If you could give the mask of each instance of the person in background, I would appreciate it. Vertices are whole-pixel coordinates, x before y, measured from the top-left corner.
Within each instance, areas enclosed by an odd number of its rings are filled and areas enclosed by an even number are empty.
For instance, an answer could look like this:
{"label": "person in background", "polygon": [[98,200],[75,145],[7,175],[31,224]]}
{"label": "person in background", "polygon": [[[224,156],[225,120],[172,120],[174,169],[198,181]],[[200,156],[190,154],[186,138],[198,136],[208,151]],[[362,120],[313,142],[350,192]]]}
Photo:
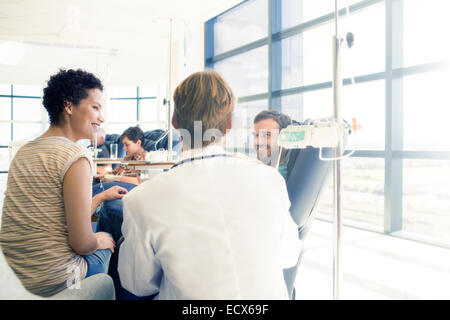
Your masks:
{"label": "person in background", "polygon": [[[106,201],[99,206],[95,213],[98,218],[95,229],[99,232],[106,232],[112,235],[114,241],[118,243],[122,236],[121,230],[123,218],[123,204],[122,199],[115,199]],[[120,186],[130,191],[141,183],[140,175],[140,171],[129,168],[121,164],[109,173],[95,175],[101,181],[93,186],[93,195],[104,191],[115,186]],[[124,160],[144,160],[146,152],[143,147],[144,139],[144,132],[137,126],[128,128],[120,135],[120,141],[123,143],[126,154]],[[110,267],[108,273],[112,278],[114,283],[116,294],[116,299],[121,300],[132,300],[139,299],[121,287],[119,277],[117,273],[117,253],[112,255]]]}
{"label": "person in background", "polygon": [[[114,199],[103,203],[95,212],[98,217],[97,226],[97,231],[102,231],[110,233],[115,241],[118,241],[122,235],[121,229],[123,217],[123,204],[121,199]],[[125,165],[121,164],[116,169],[109,173],[95,176],[101,180],[101,182],[93,186],[93,196],[114,186],[120,186],[130,191],[135,187],[141,183],[140,175],[140,171],[130,168]],[[124,131],[120,137],[127,155],[124,160],[144,160],[147,152],[142,147],[144,140],[144,133],[138,126],[130,127]]]}
{"label": "person in background", "polygon": [[[98,208],[95,214],[98,216],[97,227],[97,231],[102,231],[111,234],[116,243],[122,236],[121,228],[123,219],[123,204],[121,199],[113,199],[115,200],[106,201]],[[125,165],[121,164],[110,173],[95,175],[101,182],[93,185],[93,195],[97,194],[114,186],[120,186],[130,191],[135,187],[141,183],[140,172],[141,171],[129,168]],[[120,137],[123,144],[126,155],[125,160],[145,160],[145,154],[147,153],[142,146],[145,138],[142,130],[138,126],[127,128]]]}
{"label": "person in background", "polygon": [[[169,170],[137,186],[124,199],[123,243],[118,251],[119,263],[118,269],[122,286],[127,290],[138,296],[157,294],[159,299],[288,299],[288,293],[283,277],[283,269],[296,263],[300,250],[297,228],[289,213],[289,201],[284,181],[275,169],[260,163],[236,157],[224,150],[226,134],[232,127],[232,114],[235,103],[235,97],[230,87],[218,73],[209,70],[192,74],[177,87],[174,94],[174,112],[172,120],[173,127],[184,132],[182,145],[183,151],[177,163]],[[201,121],[201,133],[196,129],[195,121]]]}
{"label": "person in background", "polygon": [[44,134],[20,148],[11,163],[8,174],[7,188],[3,205],[2,222],[0,234],[0,244],[7,262],[28,291],[39,296],[49,297],[63,290],[81,280],[94,274],[107,272],[110,258],[116,244],[108,233],[101,232],[94,233],[91,224],[91,215],[103,201],[124,197],[128,190],[118,186],[91,197],[93,170],[93,163],[89,150],[75,142],[81,139],[90,139],[104,121],[102,114],[103,105],[102,82],[92,74],[81,70],[61,70],[50,78],[44,91],[43,104],[49,115],[50,127]]}

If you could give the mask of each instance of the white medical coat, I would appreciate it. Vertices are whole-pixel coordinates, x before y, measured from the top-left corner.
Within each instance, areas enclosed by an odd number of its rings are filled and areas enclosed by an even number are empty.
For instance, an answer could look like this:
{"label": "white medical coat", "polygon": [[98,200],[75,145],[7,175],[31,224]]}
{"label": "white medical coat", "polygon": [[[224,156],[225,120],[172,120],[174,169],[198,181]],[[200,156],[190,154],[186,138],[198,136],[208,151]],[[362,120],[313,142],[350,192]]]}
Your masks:
{"label": "white medical coat", "polygon": [[[144,296],[159,292],[159,299],[288,299],[288,294],[281,269],[296,265],[301,248],[297,226],[290,216],[289,209],[290,204],[284,180],[274,168],[249,160],[224,157],[217,157],[186,162],[136,187],[123,198],[124,209],[122,231],[125,240],[120,247],[118,269],[122,286],[135,295]],[[225,153],[223,147],[212,145],[203,149],[183,153],[180,160],[198,156]]]}

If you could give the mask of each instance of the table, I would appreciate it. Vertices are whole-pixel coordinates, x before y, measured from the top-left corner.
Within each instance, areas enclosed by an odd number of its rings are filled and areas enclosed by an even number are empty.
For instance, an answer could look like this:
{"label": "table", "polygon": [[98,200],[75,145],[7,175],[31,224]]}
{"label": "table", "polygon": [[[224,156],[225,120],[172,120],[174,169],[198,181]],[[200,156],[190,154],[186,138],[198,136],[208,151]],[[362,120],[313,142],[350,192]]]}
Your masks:
{"label": "table", "polygon": [[97,164],[119,164],[124,165],[135,170],[141,170],[141,180],[144,181],[149,179],[159,172],[170,169],[175,163],[173,162],[163,162],[153,163],[149,161],[145,160],[125,160],[122,158],[115,159],[105,158],[96,158],[98,159],[93,159],[95,172],[97,172]]}
{"label": "table", "polygon": [[172,162],[163,162],[153,163],[149,161],[145,160],[125,160],[122,158],[115,159],[105,158],[96,158],[98,159],[93,159],[94,165],[101,164],[121,164],[136,170],[150,170],[157,169],[161,170],[165,169],[169,169],[176,163]]}

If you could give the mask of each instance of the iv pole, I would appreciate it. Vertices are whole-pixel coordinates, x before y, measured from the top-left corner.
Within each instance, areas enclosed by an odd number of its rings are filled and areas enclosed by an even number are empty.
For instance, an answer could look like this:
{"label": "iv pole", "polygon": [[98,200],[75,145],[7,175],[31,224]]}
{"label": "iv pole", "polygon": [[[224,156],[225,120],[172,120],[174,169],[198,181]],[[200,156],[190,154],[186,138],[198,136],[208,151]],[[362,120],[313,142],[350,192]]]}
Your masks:
{"label": "iv pole", "polygon": [[[333,299],[336,300],[340,299],[340,288],[343,272],[340,258],[341,254],[342,222],[342,202],[341,195],[342,189],[341,180],[342,176],[341,167],[341,159],[343,148],[343,137],[340,132],[338,135],[338,144],[335,150],[335,157],[333,171],[333,181],[334,185],[333,202],[334,215],[333,224]],[[335,23],[335,34],[333,37],[333,92],[334,116],[336,123],[341,123],[340,100],[340,95],[342,83],[340,65],[340,47],[341,39],[338,35],[338,0],[335,0],[335,11],[334,15]]]}
{"label": "iv pole", "polygon": [[172,144],[173,136],[172,138],[171,117],[171,88],[172,66],[172,36],[173,32],[172,30],[173,24],[173,20],[174,19],[170,18],[170,25],[169,48],[169,66],[168,73],[167,98],[166,103],[167,101],[167,119],[168,141],[168,146],[167,150],[168,150],[167,160],[168,162],[172,161]]}

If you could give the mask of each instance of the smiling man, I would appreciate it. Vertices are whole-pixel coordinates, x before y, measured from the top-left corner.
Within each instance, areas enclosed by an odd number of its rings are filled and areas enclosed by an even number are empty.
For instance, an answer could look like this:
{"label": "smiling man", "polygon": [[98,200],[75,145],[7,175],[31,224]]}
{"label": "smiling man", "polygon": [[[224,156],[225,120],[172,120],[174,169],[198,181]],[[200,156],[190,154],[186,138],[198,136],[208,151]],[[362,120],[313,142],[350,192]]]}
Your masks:
{"label": "smiling man", "polygon": [[[259,160],[268,165],[275,167],[277,166],[280,153],[280,148],[277,141],[281,129],[285,128],[293,122],[290,117],[276,110],[264,110],[257,114],[254,120],[254,142],[258,160]],[[285,180],[287,179],[287,168],[286,153],[282,151],[279,163],[278,170]]]}

